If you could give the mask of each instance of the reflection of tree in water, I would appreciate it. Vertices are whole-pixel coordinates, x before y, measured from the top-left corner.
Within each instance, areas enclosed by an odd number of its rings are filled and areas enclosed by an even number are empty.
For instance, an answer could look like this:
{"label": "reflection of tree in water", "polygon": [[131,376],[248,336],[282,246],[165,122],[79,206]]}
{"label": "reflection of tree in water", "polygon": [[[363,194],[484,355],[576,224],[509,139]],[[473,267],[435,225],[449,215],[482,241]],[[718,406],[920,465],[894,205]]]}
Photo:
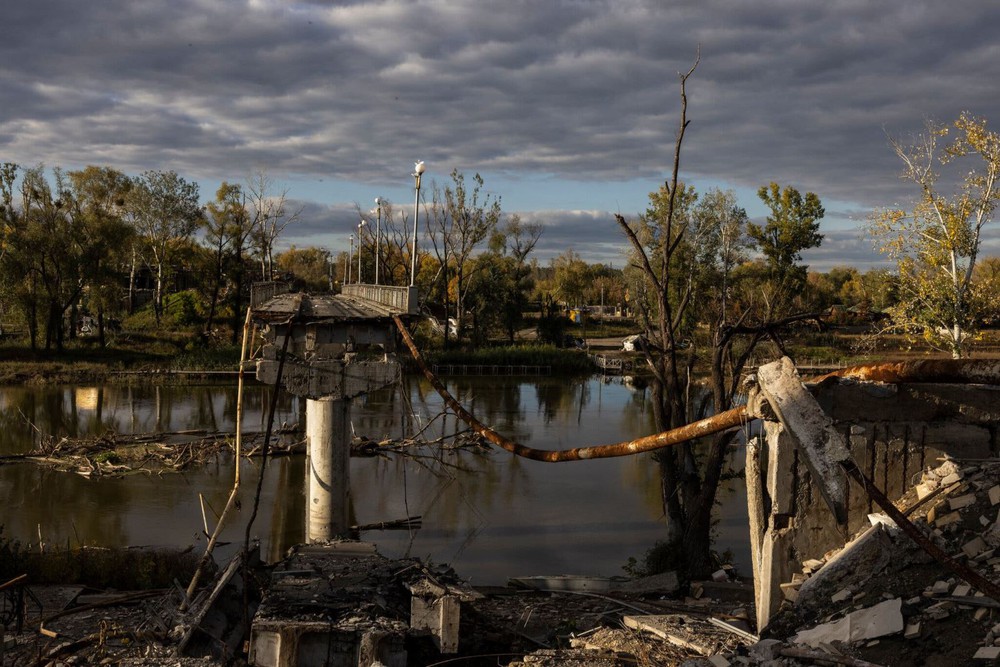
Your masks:
{"label": "reflection of tree in water", "polygon": [[[526,487],[522,464],[501,452],[449,451],[431,446],[414,450],[414,457],[394,456],[354,463],[365,480],[352,483],[353,504],[374,520],[391,519],[405,509],[409,514],[432,516],[435,527],[451,535],[477,531],[483,522],[483,515],[497,507],[509,505],[515,496],[524,496]],[[450,436],[469,428],[452,413],[443,413],[443,401],[425,380],[404,376],[400,389],[375,392],[351,405],[351,421],[358,433],[371,437],[402,437],[424,428],[422,438],[429,440]],[[525,412],[520,382],[477,377],[448,379],[449,389],[459,402],[485,422],[493,424],[510,437],[523,437]]]}
{"label": "reflection of tree in water", "polygon": [[[373,459],[364,466],[365,485],[354,483],[352,489],[355,505],[377,520],[392,518],[404,507],[410,515],[423,515],[426,524],[431,520],[435,529],[449,536],[477,531],[483,524],[485,515],[511,505],[515,497],[524,497],[530,488],[521,461],[511,461],[505,453],[483,454],[470,452],[438,451],[429,458],[416,459],[396,456],[386,459]],[[504,461],[496,461],[493,457],[502,457]]]}
{"label": "reflection of tree in water", "polygon": [[98,484],[81,477],[34,466],[22,464],[8,467],[4,475],[4,486],[9,486],[5,495],[8,503],[4,521],[8,527],[7,533],[26,542],[37,542],[39,534],[45,542],[61,547],[68,546],[93,545],[110,546],[128,544],[128,532],[124,521],[129,512],[134,487],[123,480],[108,481]]}
{"label": "reflection of tree in water", "polygon": [[305,519],[306,505],[303,484],[305,477],[305,457],[283,457],[270,463],[277,468],[274,499],[272,511],[269,538],[265,553],[268,562],[277,562],[282,558],[289,547],[305,541]]}
{"label": "reflection of tree in water", "polygon": [[78,432],[77,424],[73,417],[72,388],[27,388],[7,388],[3,390],[7,398],[7,408],[3,411],[2,420],[4,431],[0,437],[11,438],[10,442],[4,442],[3,451],[27,451],[36,444],[40,435],[52,435],[56,437],[76,437]]}
{"label": "reflection of tree in water", "polygon": [[533,382],[536,396],[538,413],[542,415],[546,424],[551,423],[560,415],[565,416],[570,406],[576,405],[578,400],[582,402],[586,397],[580,393],[585,391],[583,382],[547,379],[538,380]]}

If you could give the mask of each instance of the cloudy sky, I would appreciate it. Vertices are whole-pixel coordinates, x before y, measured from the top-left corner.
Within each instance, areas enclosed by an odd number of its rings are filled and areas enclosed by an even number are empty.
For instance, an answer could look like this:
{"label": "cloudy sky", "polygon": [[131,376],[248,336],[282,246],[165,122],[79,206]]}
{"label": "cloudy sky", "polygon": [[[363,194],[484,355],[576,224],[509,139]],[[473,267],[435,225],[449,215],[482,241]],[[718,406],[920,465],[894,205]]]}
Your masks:
{"label": "cloudy sky", "polygon": [[[343,249],[356,222],[355,203],[367,210],[378,195],[402,205],[412,203],[412,165],[417,158],[427,163],[425,184],[445,182],[451,169],[481,173],[507,212],[546,223],[538,254],[544,260],[571,247],[587,260],[622,263],[614,213],[635,214],[668,174],[679,109],[678,72],[690,68],[700,45],[702,62],[688,84],[690,125],[682,160],[683,177],[700,188],[731,187],[753,218],[765,215],[754,191],[770,180],[817,193],[826,205],[825,244],[807,259],[818,270],[838,264],[868,266],[877,259],[857,228],[874,207],[903,201],[914,192],[898,179],[899,163],[887,145],[886,133],[904,138],[920,130],[926,120],[951,121],[964,109],[1000,124],[1000,6],[979,0],[933,1],[637,0],[303,2],[206,0],[36,0],[6,3],[0,23],[0,161],[78,168],[87,164],[111,165],[133,175],[147,169],[173,169],[199,184],[207,200],[221,180],[240,181],[262,168],[304,207],[302,220],[286,231],[285,242]],[[1000,255],[996,233],[987,251]]]}

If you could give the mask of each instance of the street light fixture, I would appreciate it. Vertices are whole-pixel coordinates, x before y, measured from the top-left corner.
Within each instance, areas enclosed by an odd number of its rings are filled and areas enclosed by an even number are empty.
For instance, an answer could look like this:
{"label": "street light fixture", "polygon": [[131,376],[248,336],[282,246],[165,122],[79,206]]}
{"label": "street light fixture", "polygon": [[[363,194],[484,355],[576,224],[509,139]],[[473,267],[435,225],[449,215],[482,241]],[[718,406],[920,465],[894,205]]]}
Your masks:
{"label": "street light fixture", "polygon": [[367,222],[363,217],[358,225],[358,284],[361,284],[362,280],[362,260],[363,226],[367,224]]}
{"label": "street light fixture", "polygon": [[377,219],[376,232],[375,259],[375,284],[380,285],[380,237],[381,215],[381,209],[382,201],[379,197],[375,199],[376,209],[376,221]]}
{"label": "street light fixture", "polygon": [[416,161],[414,168],[415,188],[414,221],[411,254],[411,276],[410,287],[414,287],[415,281],[418,219],[418,208],[421,183],[421,177],[425,170],[425,166],[423,161]]}

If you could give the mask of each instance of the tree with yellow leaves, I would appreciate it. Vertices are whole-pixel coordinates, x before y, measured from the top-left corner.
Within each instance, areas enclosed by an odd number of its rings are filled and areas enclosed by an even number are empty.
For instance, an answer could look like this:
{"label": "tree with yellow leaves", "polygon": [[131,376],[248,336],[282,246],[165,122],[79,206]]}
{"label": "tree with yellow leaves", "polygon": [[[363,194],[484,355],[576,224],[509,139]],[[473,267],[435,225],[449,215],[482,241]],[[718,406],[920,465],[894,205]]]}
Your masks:
{"label": "tree with yellow leaves", "polygon": [[[915,184],[921,190],[911,209],[889,208],[876,210],[869,220],[868,228],[875,240],[876,248],[894,262],[899,276],[900,300],[889,312],[896,327],[908,334],[918,335],[935,348],[948,351],[956,358],[968,355],[968,342],[989,308],[995,308],[973,279],[984,227],[991,222],[1000,196],[1000,135],[987,129],[986,120],[964,113],[951,125],[927,124],[925,131],[911,146],[890,138],[891,145],[904,164],[902,178]],[[953,193],[943,192],[950,183],[956,183]]]}

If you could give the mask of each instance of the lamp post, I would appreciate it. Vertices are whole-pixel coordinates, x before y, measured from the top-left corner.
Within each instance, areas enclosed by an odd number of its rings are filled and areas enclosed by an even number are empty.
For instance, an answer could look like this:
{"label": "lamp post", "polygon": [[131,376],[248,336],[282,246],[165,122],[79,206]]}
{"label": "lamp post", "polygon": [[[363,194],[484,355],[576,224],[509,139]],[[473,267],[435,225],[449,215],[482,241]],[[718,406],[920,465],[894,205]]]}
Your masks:
{"label": "lamp post", "polygon": [[349,237],[350,241],[350,248],[347,266],[345,270],[346,274],[345,280],[345,284],[350,284],[352,279],[351,270],[353,263],[354,236],[352,233]]}
{"label": "lamp post", "polygon": [[362,218],[358,225],[358,270],[357,281],[360,285],[362,281],[362,262],[363,226],[367,224],[366,220]]}
{"label": "lamp post", "polygon": [[414,221],[411,254],[411,276],[410,287],[414,287],[415,281],[418,219],[418,208],[421,183],[421,177],[425,170],[425,166],[423,161],[416,161],[414,168],[415,188]]}
{"label": "lamp post", "polygon": [[376,221],[377,219],[376,230],[375,259],[375,284],[380,285],[380,236],[381,214],[381,207],[382,201],[379,197],[375,199],[376,209]]}

